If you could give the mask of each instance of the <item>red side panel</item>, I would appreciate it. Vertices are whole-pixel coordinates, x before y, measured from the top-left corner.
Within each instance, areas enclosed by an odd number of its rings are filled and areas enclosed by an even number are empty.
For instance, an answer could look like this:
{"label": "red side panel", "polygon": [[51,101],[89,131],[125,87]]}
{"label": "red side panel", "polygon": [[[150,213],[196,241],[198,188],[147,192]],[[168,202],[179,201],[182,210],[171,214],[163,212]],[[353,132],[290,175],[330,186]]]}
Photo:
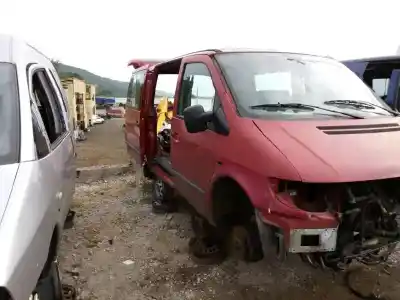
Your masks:
{"label": "red side panel", "polygon": [[156,154],[157,150],[157,138],[156,134],[157,116],[154,105],[154,98],[155,88],[157,76],[153,71],[147,71],[145,79],[144,87],[142,90],[141,98],[140,129],[140,137],[141,135],[140,144],[140,150],[142,161],[147,160],[152,160]]}

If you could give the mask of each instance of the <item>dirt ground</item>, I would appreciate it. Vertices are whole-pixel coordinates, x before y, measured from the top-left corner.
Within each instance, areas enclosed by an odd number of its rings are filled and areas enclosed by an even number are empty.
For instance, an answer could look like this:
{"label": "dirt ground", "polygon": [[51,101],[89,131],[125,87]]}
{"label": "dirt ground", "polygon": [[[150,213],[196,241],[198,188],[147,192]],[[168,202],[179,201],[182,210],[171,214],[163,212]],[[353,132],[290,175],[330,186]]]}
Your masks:
{"label": "dirt ground", "polygon": [[127,163],[129,161],[126,149],[122,126],[124,122],[124,119],[111,119],[102,124],[96,125],[90,129],[90,132],[85,133],[87,139],[83,142],[78,142],[77,147],[77,163],[78,167],[86,167],[98,165],[107,165]]}
{"label": "dirt ground", "polygon": [[[219,265],[211,266],[199,265],[193,262],[188,254],[188,241],[191,235],[188,215],[183,212],[165,215],[155,215],[151,212],[150,195],[150,182],[145,182],[136,188],[134,172],[122,176],[109,178],[95,183],[78,185],[73,206],[77,213],[74,228],[65,231],[60,251],[61,272],[63,281],[77,287],[78,299],[94,299],[141,300],[160,299],[183,300],[187,299],[252,300],[258,299],[343,300],[359,299],[352,295],[343,283],[343,274],[314,269],[302,263],[294,256],[284,263],[269,264],[264,261],[253,264],[247,264],[231,258]],[[120,120],[114,120],[94,128],[88,135],[88,140],[78,144],[81,165],[113,163],[117,160],[122,163],[127,161]],[[358,289],[366,293],[374,292],[389,299],[400,299],[400,271],[397,266],[400,257],[395,253],[386,267],[363,268],[350,279]]]}

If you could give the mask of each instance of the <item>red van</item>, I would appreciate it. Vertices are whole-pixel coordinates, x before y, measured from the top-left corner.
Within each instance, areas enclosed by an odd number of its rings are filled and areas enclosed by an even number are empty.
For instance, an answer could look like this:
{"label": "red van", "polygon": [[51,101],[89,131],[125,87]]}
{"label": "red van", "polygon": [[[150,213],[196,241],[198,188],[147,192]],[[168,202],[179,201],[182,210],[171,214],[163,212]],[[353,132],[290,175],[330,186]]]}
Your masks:
{"label": "red van", "polygon": [[[190,242],[190,248],[194,257],[213,260],[225,257],[232,244],[245,261],[255,261],[275,255],[282,260],[289,253],[297,253],[306,261],[314,265],[344,268],[353,260],[369,263],[378,263],[385,260],[400,238],[396,213],[400,197],[400,135],[399,114],[393,111],[379,98],[352,72],[341,63],[330,58],[301,54],[243,50],[204,50],[161,62],[131,61],[135,69],[129,88],[126,115],[126,142],[132,157],[142,165],[145,176],[153,179],[153,207],[155,212],[168,212],[173,210],[178,196],[185,199],[193,209],[192,219],[195,236]],[[156,132],[157,117],[154,104],[158,82],[165,76],[176,76],[173,119],[160,132]]]}

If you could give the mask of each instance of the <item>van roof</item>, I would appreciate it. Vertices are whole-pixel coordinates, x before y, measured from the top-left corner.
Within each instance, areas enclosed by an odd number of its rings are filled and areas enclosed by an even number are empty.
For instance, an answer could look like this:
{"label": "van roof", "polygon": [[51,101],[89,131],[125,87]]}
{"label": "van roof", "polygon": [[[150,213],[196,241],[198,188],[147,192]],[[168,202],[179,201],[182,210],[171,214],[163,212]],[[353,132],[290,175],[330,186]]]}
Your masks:
{"label": "van roof", "polygon": [[50,59],[38,50],[29,44],[22,40],[12,35],[0,34],[0,62],[19,63],[27,64],[30,63],[39,63],[46,67],[53,67]]}
{"label": "van roof", "polygon": [[174,58],[166,59],[162,60],[162,59],[157,60],[155,59],[133,59],[129,61],[128,66],[132,66],[136,69],[145,69],[155,65],[172,61],[180,59],[188,56],[195,55],[203,54],[207,55],[211,55],[219,53],[225,53],[256,52],[280,53],[285,54],[292,54],[305,55],[319,57],[323,57],[327,58],[329,56],[325,56],[303,53],[280,51],[269,49],[264,49],[242,48],[224,48],[220,49],[206,49],[188,53]]}

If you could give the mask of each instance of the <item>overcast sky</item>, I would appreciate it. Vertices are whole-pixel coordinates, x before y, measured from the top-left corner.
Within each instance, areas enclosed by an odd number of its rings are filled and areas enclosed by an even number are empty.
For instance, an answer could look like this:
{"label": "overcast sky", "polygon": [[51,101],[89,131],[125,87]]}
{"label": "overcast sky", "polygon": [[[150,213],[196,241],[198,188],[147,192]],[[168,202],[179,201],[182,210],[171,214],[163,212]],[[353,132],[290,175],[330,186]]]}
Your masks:
{"label": "overcast sky", "polygon": [[400,1],[392,0],[369,1],[353,0],[315,0],[259,0],[231,1],[219,0],[155,0],[149,1],[95,0],[0,0],[0,33],[10,33],[22,37],[50,57],[71,65],[83,68],[102,76],[128,81],[130,71],[126,65],[130,58],[168,58],[189,52],[207,48],[230,47],[262,48],[328,54],[338,59],[394,54],[400,41],[399,30],[397,22],[400,9]]}

